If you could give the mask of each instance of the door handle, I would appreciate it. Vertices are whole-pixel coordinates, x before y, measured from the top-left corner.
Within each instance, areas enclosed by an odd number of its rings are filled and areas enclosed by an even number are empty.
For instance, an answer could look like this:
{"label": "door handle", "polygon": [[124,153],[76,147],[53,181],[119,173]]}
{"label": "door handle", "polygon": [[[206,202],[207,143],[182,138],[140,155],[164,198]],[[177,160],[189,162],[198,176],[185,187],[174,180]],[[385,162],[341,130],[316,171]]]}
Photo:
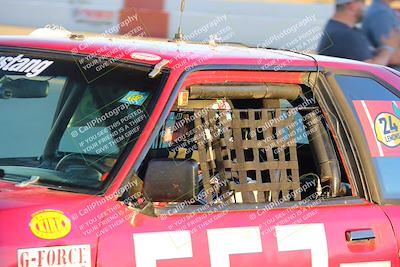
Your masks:
{"label": "door handle", "polygon": [[374,240],[375,239],[375,235],[372,229],[368,229],[366,230],[358,230],[346,231],[346,238],[347,242],[361,242],[365,241]]}

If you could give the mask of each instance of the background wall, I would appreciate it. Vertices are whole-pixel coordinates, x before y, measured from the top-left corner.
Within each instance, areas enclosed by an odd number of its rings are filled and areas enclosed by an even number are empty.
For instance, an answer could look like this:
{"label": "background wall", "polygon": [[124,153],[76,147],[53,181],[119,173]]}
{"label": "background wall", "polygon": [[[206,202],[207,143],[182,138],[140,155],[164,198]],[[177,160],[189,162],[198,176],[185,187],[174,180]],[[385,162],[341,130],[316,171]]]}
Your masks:
{"label": "background wall", "polygon": [[[328,0],[279,1],[259,0],[186,0],[186,7],[183,19],[183,29],[186,39],[197,41],[207,41],[210,35],[217,35],[214,38],[229,42],[241,42],[254,45],[265,45],[272,47],[297,48],[304,38],[310,42],[310,37],[318,36],[327,20],[333,11],[333,4]],[[60,25],[71,31],[90,32],[100,33],[108,31],[132,15],[137,13],[138,21],[118,29],[118,33],[125,34],[139,25],[143,26],[148,36],[166,38],[172,38],[177,30],[179,22],[179,14],[180,0],[39,0],[0,0],[0,24],[37,28],[52,24]],[[312,50],[312,46],[303,43],[304,50]],[[296,42],[292,41],[301,35],[306,35]],[[304,25],[298,26],[302,21]]]}

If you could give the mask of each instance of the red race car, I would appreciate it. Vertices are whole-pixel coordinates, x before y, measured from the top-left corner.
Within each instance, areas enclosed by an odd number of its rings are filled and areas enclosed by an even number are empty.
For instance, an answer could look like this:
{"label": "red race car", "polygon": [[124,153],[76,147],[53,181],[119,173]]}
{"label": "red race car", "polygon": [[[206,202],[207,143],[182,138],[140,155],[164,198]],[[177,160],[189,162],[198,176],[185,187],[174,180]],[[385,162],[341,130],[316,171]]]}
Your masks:
{"label": "red race car", "polygon": [[1,37],[0,43],[0,266],[10,267],[129,266],[147,267],[164,266],[226,266],[398,267],[400,239],[400,180],[396,165],[400,163],[400,110],[399,73],[388,68],[352,61],[285,51],[243,47],[224,44],[196,44],[187,42],[69,36],[54,38],[34,37]]}

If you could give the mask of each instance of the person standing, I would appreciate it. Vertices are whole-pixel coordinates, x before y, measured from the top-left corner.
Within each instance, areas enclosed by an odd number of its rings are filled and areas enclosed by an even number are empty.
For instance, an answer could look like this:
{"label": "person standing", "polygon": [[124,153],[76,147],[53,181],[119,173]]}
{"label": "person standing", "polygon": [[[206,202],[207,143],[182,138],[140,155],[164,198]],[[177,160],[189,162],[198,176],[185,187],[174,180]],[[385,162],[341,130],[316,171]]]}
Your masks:
{"label": "person standing", "polygon": [[388,37],[382,39],[382,45],[378,48],[375,49],[363,32],[355,26],[362,21],[365,8],[365,4],[364,0],[336,0],[336,8],[335,13],[333,16],[328,22],[325,28],[324,33],[319,44],[318,49],[318,54],[357,60],[375,64],[388,65],[396,49],[400,47],[400,33],[396,30],[391,31]]}
{"label": "person standing", "polygon": [[[376,49],[382,46],[382,38],[387,38],[392,31],[400,28],[400,21],[396,13],[389,5],[395,0],[374,0],[370,7],[366,10],[364,21],[363,19],[362,29],[365,34],[370,42],[374,47]],[[400,65],[400,51],[398,48],[396,52],[389,63],[393,64]]]}

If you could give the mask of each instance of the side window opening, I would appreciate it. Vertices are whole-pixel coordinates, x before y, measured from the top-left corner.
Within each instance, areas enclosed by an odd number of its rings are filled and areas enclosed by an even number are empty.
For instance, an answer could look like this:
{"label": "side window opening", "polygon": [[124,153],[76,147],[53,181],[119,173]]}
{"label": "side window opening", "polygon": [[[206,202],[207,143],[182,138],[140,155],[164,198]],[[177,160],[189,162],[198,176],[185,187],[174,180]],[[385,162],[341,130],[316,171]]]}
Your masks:
{"label": "side window opening", "polygon": [[[291,85],[270,85],[270,87],[282,91],[272,90],[268,98],[260,98],[257,94],[260,90],[258,85],[232,85],[230,92],[225,89],[231,85],[194,86],[180,94],[178,100],[139,170],[139,175],[144,181],[145,192],[149,191],[151,201],[165,201],[165,199],[152,199],[153,188],[148,187],[157,185],[152,181],[146,181],[150,168],[150,162],[159,161],[172,161],[178,170],[183,162],[195,162],[197,174],[195,189],[188,195],[194,198],[193,204],[226,203],[268,203],[282,200],[286,202],[302,200],[309,197],[316,198],[331,198],[351,195],[351,190],[336,148],[332,139],[329,127],[315,99],[309,94],[310,90],[307,86]],[[181,199],[169,199],[171,203],[183,201]],[[185,101],[181,99],[186,93],[189,97]],[[244,88],[250,93],[242,93]],[[254,92],[250,89],[254,86]]]}

